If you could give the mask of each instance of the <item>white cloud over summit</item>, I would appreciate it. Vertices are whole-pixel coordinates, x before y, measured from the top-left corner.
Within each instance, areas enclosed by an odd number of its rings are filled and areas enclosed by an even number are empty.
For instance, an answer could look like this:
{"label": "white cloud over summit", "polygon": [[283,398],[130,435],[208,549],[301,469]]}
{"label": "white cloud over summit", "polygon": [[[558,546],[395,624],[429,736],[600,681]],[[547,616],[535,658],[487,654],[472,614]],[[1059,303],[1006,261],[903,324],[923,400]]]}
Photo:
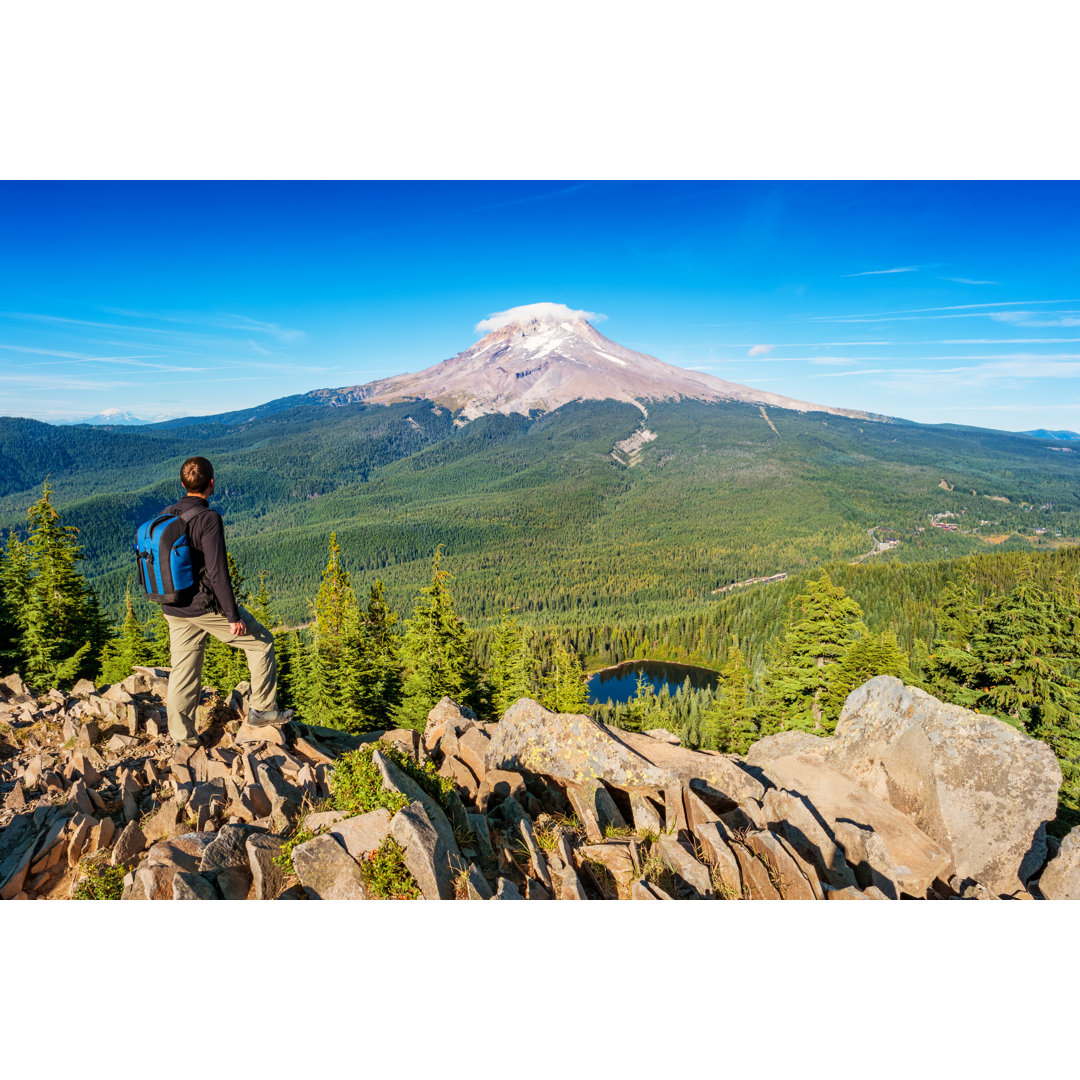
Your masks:
{"label": "white cloud over summit", "polygon": [[476,333],[489,333],[511,324],[528,322],[534,319],[544,322],[552,322],[584,320],[594,323],[603,321],[608,317],[601,313],[572,309],[563,304],[548,302],[540,302],[516,307],[490,315],[476,324],[475,329]]}

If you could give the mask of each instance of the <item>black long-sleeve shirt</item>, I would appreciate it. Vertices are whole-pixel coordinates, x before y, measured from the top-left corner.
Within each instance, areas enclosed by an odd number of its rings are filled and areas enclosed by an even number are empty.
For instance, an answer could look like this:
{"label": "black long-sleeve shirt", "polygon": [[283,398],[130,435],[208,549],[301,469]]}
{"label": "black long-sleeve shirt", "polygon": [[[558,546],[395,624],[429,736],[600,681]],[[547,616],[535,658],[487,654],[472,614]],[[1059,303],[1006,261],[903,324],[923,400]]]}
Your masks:
{"label": "black long-sleeve shirt", "polygon": [[[187,530],[192,549],[192,562],[196,586],[181,593],[178,604],[161,606],[164,614],[177,617],[194,617],[206,614],[211,608],[208,597],[199,587],[204,566],[208,585],[212,590],[221,612],[230,623],[240,620],[229,574],[222,518],[215,509],[194,516],[187,523]],[[199,496],[188,495],[162,512],[179,514],[199,505],[208,506],[207,500]]]}

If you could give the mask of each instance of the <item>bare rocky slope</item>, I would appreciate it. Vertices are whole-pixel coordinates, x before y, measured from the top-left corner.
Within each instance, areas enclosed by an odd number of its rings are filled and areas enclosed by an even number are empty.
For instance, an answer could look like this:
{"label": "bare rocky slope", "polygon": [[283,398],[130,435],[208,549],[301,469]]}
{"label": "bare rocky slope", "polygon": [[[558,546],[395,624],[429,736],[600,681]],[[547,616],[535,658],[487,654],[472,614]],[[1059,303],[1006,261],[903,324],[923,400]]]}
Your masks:
{"label": "bare rocky slope", "polygon": [[[1047,747],[997,720],[947,705],[890,677],[875,678],[852,693],[832,739],[791,731],[759,741],[744,758],[686,749],[668,732],[627,733],[578,715],[554,714],[522,698],[496,724],[481,724],[446,697],[432,712],[425,731],[399,730],[354,736],[293,722],[280,731],[247,726],[243,687],[221,704],[207,691],[201,719],[208,746],[179,748],[162,732],[167,671],[141,667],[123,683],[99,689],[84,681],[68,693],[34,694],[16,674],[0,682],[0,898],[69,898],[95,865],[121,868],[124,899],[368,899],[377,894],[370,868],[391,841],[424,899],[690,899],[1080,898],[1080,829],[1058,844],[1044,830],[1055,811],[1061,771]],[[376,791],[397,801],[356,814],[325,808],[343,755],[366,746]],[[442,786],[417,783],[424,761],[437,766]]]}
{"label": "bare rocky slope", "polygon": [[821,412],[868,419],[869,414],[803,402],[730,382],[699,371],[681,368],[626,348],[602,335],[577,312],[559,316],[543,311],[544,304],[513,309],[519,316],[489,333],[466,351],[422,371],[351,387],[313,392],[309,397],[334,406],[357,401],[386,404],[413,399],[426,399],[459,413],[459,423],[487,413],[550,412],[572,401],[608,399],[632,403],[646,413],[645,401],[662,400],[736,401],[801,411]]}

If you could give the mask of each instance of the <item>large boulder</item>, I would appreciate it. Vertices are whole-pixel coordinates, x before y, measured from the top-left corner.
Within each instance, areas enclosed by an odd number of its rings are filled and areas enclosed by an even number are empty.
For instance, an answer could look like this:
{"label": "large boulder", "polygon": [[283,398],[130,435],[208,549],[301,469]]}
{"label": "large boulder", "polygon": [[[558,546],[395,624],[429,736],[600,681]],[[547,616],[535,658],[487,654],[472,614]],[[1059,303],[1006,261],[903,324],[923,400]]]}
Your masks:
{"label": "large boulder", "polygon": [[878,676],[849,694],[827,754],[827,763],[908,816],[951,855],[958,877],[982,882],[997,896],[1021,890],[1047,859],[1045,824],[1055,817],[1062,771],[1049,747],[996,718],[945,703],[890,676]]}
{"label": "large boulder", "polygon": [[[821,762],[814,754],[797,753],[771,760],[763,771],[774,785],[806,800],[840,848],[859,881],[861,873],[866,884],[918,898],[925,897],[935,880],[947,881],[952,869],[951,857],[945,848],[921,831],[914,822],[887,802],[871,794],[853,780]],[[840,869],[828,850],[820,853],[821,859],[811,857],[813,853],[804,850],[803,857],[812,863]]]}
{"label": "large boulder", "polygon": [[1057,852],[1047,865],[1038,882],[1039,891],[1048,900],[1080,899],[1080,826],[1072,829],[1062,841]]}
{"label": "large boulder", "polygon": [[824,763],[827,751],[832,742],[832,738],[824,738],[802,730],[786,730],[764,738],[751,745],[745,757],[746,762],[753,766],[765,766],[769,761],[796,753],[804,753],[816,756]]}
{"label": "large boulder", "polygon": [[494,732],[485,754],[485,767],[539,774],[579,786],[596,779],[624,791],[661,790],[701,778],[726,795],[734,806],[747,797],[760,798],[764,787],[733,758],[671,745],[642,734],[615,730],[582,714],[553,713],[531,699],[521,698],[507,710]]}
{"label": "large boulder", "polygon": [[553,713],[532,699],[521,698],[508,709],[499,723],[485,752],[485,768],[541,774],[567,782],[582,784],[590,780],[601,780],[621,788],[663,788],[664,779],[661,771],[615,736],[609,728],[583,714]]}
{"label": "large boulder", "polygon": [[718,797],[727,798],[733,807],[748,798],[760,799],[764,792],[763,786],[742,764],[738,758],[717,753],[697,751],[655,739],[643,733],[620,731],[618,737],[627,745],[661,771],[665,777],[663,787],[690,785],[691,781],[698,781],[698,786],[716,793]]}

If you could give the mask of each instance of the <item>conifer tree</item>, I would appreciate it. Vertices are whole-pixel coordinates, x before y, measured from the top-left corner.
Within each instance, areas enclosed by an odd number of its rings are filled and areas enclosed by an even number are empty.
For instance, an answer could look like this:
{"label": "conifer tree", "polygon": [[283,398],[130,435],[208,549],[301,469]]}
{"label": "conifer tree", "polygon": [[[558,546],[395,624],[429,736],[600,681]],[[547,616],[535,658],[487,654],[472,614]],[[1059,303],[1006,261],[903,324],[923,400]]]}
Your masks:
{"label": "conifer tree", "polygon": [[974,679],[977,705],[1031,732],[1037,729],[1047,732],[1080,713],[1080,687],[1068,670],[1078,657],[1075,639],[1067,635],[1068,611],[1026,574],[1008,594],[993,598],[981,612],[980,624],[972,635],[972,652],[980,664]]}
{"label": "conifer tree", "polygon": [[451,575],[441,568],[441,545],[433,557],[431,584],[423,589],[406,626],[402,647],[402,655],[405,672],[401,703],[396,713],[398,723],[404,726],[422,728],[431,709],[445,695],[478,711],[483,710],[480,673],[473,656],[472,635],[455,611],[449,585]]}
{"label": "conifer tree", "polygon": [[171,656],[170,631],[161,608],[155,604],[155,611],[151,616],[148,622],[148,628],[150,632],[150,663],[156,666],[164,668],[171,668]]}
{"label": "conifer tree", "polygon": [[402,680],[399,636],[392,630],[398,618],[386,602],[384,585],[378,578],[369,590],[368,603],[359,620],[358,632],[349,636],[346,642],[346,683],[350,730],[361,731],[392,727],[391,717],[401,702]]}
{"label": "conifer tree", "polygon": [[868,680],[880,675],[891,675],[910,685],[918,685],[918,680],[911,670],[907,658],[900,648],[894,631],[890,630],[880,635],[865,634],[848,645],[838,663],[830,669],[827,692],[824,698],[824,707],[827,714],[838,718],[848,695],[856,688]]}
{"label": "conifer tree", "polygon": [[945,588],[935,611],[938,634],[926,662],[926,670],[930,691],[951,701],[972,708],[979,695],[975,683],[980,665],[978,658],[972,653],[971,640],[983,612],[976,602],[970,572],[963,572],[957,581],[948,583]]}
{"label": "conifer tree", "polygon": [[91,674],[95,668],[94,656],[104,642],[106,631],[95,593],[75,567],[84,558],[73,526],[64,526],[51,502],[52,490],[46,480],[42,497],[28,510],[29,528],[26,542],[9,543],[4,563],[5,595],[10,582],[13,592],[4,602],[18,634],[15,661],[27,682],[39,688],[70,685],[78,676]]}
{"label": "conifer tree", "polygon": [[129,587],[125,597],[126,616],[116,634],[105,643],[100,655],[101,670],[100,677],[103,682],[112,684],[122,681],[130,675],[134,666],[147,664],[152,658],[152,649],[144,634],[144,625],[137,619]]}
{"label": "conifer tree", "polygon": [[581,663],[577,655],[566,648],[560,636],[555,634],[542,683],[542,704],[553,712],[584,713],[588,711],[588,692]]}
{"label": "conifer tree", "polygon": [[489,677],[493,694],[493,706],[499,718],[519,698],[533,696],[535,692],[533,687],[535,660],[527,640],[525,631],[508,608],[504,608],[501,621],[496,629],[492,649],[491,669]]}
{"label": "conifer tree", "polygon": [[22,654],[21,641],[25,629],[30,585],[30,571],[29,556],[25,544],[20,541],[14,530],[8,532],[6,547],[0,555],[0,673],[10,672],[20,667]]}
{"label": "conifer tree", "polygon": [[726,753],[745,754],[758,735],[754,709],[750,702],[750,674],[743,654],[737,642],[729,647],[727,661],[720,674],[720,683],[703,720],[706,747]]}
{"label": "conifer tree", "polygon": [[836,664],[850,642],[865,630],[860,607],[842,586],[834,585],[827,571],[822,570],[821,577],[809,583],[806,591],[792,601],[786,633],[768,677],[766,689],[766,734],[785,729],[798,729],[826,735],[833,731],[839,712],[826,708],[824,697],[828,689],[829,667]]}
{"label": "conifer tree", "polygon": [[359,716],[348,694],[350,675],[355,676],[355,668],[350,662],[350,651],[355,648],[359,633],[359,612],[348,572],[342,564],[336,533],[331,532],[328,560],[314,603],[313,641],[307,655],[304,676],[304,715],[309,722],[345,730],[356,726]]}

